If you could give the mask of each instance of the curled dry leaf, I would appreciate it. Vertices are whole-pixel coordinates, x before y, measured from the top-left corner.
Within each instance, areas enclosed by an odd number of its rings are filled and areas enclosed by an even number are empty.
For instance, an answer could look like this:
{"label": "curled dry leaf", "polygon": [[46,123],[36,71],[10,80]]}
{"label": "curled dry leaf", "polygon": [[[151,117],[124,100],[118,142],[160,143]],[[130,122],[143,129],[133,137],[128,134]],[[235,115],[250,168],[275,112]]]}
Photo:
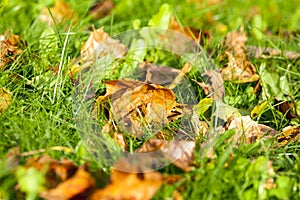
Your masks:
{"label": "curled dry leaf", "polygon": [[0,114],[6,110],[11,103],[11,101],[12,93],[6,89],[4,88],[0,88]]}
{"label": "curled dry leaf", "polygon": [[77,16],[71,8],[69,3],[62,0],[56,0],[54,6],[50,8],[51,15],[49,12],[48,8],[44,8],[39,16],[39,19],[43,22],[50,26],[56,23],[61,23],[65,21],[66,20],[73,20],[73,22],[76,22],[77,18]]}
{"label": "curled dry leaf", "polygon": [[229,130],[235,128],[236,130],[236,134],[234,138],[238,143],[245,142],[248,144],[250,144],[262,138],[264,135],[273,136],[277,133],[276,132],[275,130],[267,126],[262,124],[258,124],[258,123],[252,120],[250,116],[241,116],[232,119],[228,122],[229,126],[228,125],[227,130]]}
{"label": "curled dry leaf", "polygon": [[24,43],[18,35],[10,34],[9,36],[7,35],[1,35],[0,44],[0,50],[1,48],[0,55],[0,72],[4,70],[8,64],[14,61],[19,54],[23,51],[22,49],[24,45]]}
{"label": "curled dry leaf", "polygon": [[[89,200],[110,199],[127,199],[144,200],[151,199],[155,192],[160,188],[163,183],[163,176],[158,172],[152,171],[154,172],[148,172],[144,173],[142,169],[137,169],[140,173],[132,173],[121,171],[112,168],[111,177],[111,184],[107,185],[105,188],[96,190],[90,197]],[[124,159],[119,161],[115,164],[115,168],[121,168],[116,166],[118,165],[124,168],[128,171],[132,171],[131,168],[135,168],[139,166],[133,166]]]}
{"label": "curled dry leaf", "polygon": [[90,15],[93,16],[94,19],[98,19],[106,16],[111,12],[114,7],[114,5],[112,1],[110,0],[101,0],[101,1],[96,4],[96,5],[92,7],[90,11]]}
{"label": "curled dry leaf", "polygon": [[243,30],[238,30],[240,31],[231,32],[226,35],[225,46],[226,49],[225,54],[223,57],[227,57],[228,61],[226,65],[227,66],[223,68],[221,72],[224,79],[225,80],[232,80],[236,82],[237,83],[241,83],[254,82],[259,80],[259,77],[254,66],[249,60],[246,53],[245,46],[247,39],[246,33],[243,32]]}
{"label": "curled dry leaf", "polygon": [[86,199],[88,197],[83,197],[86,196],[89,192],[89,191],[95,188],[95,181],[91,174],[87,172],[84,166],[81,166],[72,177],[59,184],[58,186],[53,189],[48,190],[46,191],[42,191],[39,196],[47,200],[67,199],[71,199],[79,195]]}

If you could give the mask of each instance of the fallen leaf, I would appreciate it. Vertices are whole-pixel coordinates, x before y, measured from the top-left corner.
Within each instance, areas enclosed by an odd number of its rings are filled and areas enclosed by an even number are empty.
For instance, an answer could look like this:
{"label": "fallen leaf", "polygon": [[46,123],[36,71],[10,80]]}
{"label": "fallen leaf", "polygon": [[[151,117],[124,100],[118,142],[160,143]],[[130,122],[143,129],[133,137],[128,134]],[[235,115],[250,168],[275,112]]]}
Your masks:
{"label": "fallen leaf", "polygon": [[93,16],[94,19],[98,19],[106,16],[111,12],[114,7],[114,5],[112,1],[110,0],[99,0],[101,1],[96,4],[96,5],[92,7],[90,11],[90,15]]}
{"label": "fallen leaf", "polygon": [[21,155],[20,157],[20,149],[17,145],[17,147],[15,147],[9,150],[7,154],[4,156],[5,164],[9,167],[7,168],[14,169],[19,165]]}
{"label": "fallen leaf", "polygon": [[93,25],[92,27],[93,31],[91,32],[89,37],[87,41],[82,45],[81,49],[80,54],[83,60],[88,60],[93,59],[99,56],[103,56],[109,54],[113,55],[115,59],[116,58],[119,58],[123,56],[127,51],[127,47],[119,42],[118,40],[113,39],[109,37],[108,33],[104,32],[104,27],[98,28],[100,29],[95,29]]}
{"label": "fallen leaf", "polygon": [[40,192],[40,197],[41,197],[48,200],[65,199],[70,199],[75,197],[80,194],[80,196],[84,196],[84,194],[95,188],[95,181],[91,174],[87,171],[86,172],[85,166],[81,166],[72,177],[59,184],[58,186],[53,189],[48,190]]}
{"label": "fallen leaf", "polygon": [[118,164],[122,168],[126,168],[126,171],[131,171],[133,167],[139,167],[137,166],[132,166],[124,159],[119,161],[115,164],[115,168],[112,169],[111,176],[111,183],[102,189],[97,190],[90,196],[89,200],[110,199],[118,199],[123,200],[127,199],[144,200],[151,199],[155,192],[160,188],[163,183],[163,176],[158,172],[152,171],[154,172],[148,172],[144,173],[141,168],[139,173],[131,173],[117,170],[115,170],[121,168],[117,166]]}
{"label": "fallen leaf", "polygon": [[[92,31],[89,36],[89,37],[86,42],[82,45],[80,53],[80,57],[74,60],[73,61],[71,65],[69,73],[71,78],[75,78],[78,72],[84,69],[88,69],[91,65],[92,67],[96,61],[96,59],[98,59],[104,56],[109,55],[113,57],[115,59],[123,57],[127,52],[127,47],[119,42],[120,41],[110,38],[110,37],[108,33],[104,32],[104,27],[98,28],[100,29],[95,29],[93,25],[92,27]],[[116,66],[115,64],[112,68]]]}
{"label": "fallen leaf", "polygon": [[194,156],[195,142],[193,141],[178,140],[178,141],[174,140],[170,142],[166,141],[167,140],[155,139],[151,139],[144,143],[140,148],[135,151],[137,153],[156,152],[155,157],[156,158],[155,163],[158,160],[164,161],[162,160],[165,159],[173,164],[177,167],[187,172],[192,170],[194,167]]}
{"label": "fallen leaf", "polygon": [[107,81],[107,93],[103,96],[99,96],[96,102],[96,110],[98,110],[97,106],[101,105],[101,102],[108,99],[111,101],[110,116],[123,131],[128,132],[133,135],[140,136],[145,133],[146,129],[145,128],[150,126],[154,133],[158,131],[168,122],[168,116],[172,114],[173,107],[176,107],[176,97],[173,91],[160,85],[143,83],[143,82],[126,79],[121,80]]}
{"label": "fallen leaf", "polygon": [[246,46],[246,50],[249,55],[255,58],[269,58],[279,56],[283,56],[287,58],[288,59],[292,60],[296,59],[300,57],[300,53],[295,52],[291,51],[283,51],[280,49],[271,48],[267,47],[250,46]]}
{"label": "fallen leaf", "polygon": [[164,86],[170,85],[180,72],[180,70],[165,66],[161,66],[155,65],[151,63],[143,63],[138,66],[138,68],[137,73],[139,77],[139,80],[143,81],[147,83],[151,83],[158,84]]}
{"label": "fallen leaf", "polygon": [[25,45],[23,41],[21,40],[20,36],[12,34],[9,34],[5,35],[1,35],[0,46],[1,51],[0,52],[0,72],[5,70],[6,66],[10,63],[12,63],[23,50],[22,50],[24,45]]}
{"label": "fallen leaf", "polygon": [[258,123],[252,120],[250,116],[242,116],[231,119],[228,123],[229,125],[226,130],[229,130],[234,128],[236,129],[236,133],[234,137],[234,138],[237,142],[238,143],[245,142],[248,144],[250,144],[260,139],[267,134],[269,136],[273,136],[277,133],[276,132],[275,130],[267,126],[262,124],[258,124]]}
{"label": "fallen leaf", "polygon": [[12,93],[6,89],[4,88],[0,88],[0,114],[4,112],[8,107],[11,103],[11,101]]}
{"label": "fallen leaf", "polygon": [[37,169],[40,171],[45,171],[46,173],[46,180],[47,180],[46,184],[47,188],[53,188],[57,186],[61,181],[64,181],[73,175],[77,169],[76,165],[71,161],[64,159],[60,162],[54,159],[47,154],[43,154],[45,155],[32,157],[28,159],[27,159],[25,167],[28,168],[32,167]]}
{"label": "fallen leaf", "polygon": [[77,16],[71,8],[69,3],[62,0],[56,0],[54,6],[50,8],[50,13],[48,9],[49,8],[44,8],[39,16],[39,19],[43,22],[47,24],[48,26],[52,26],[53,24],[58,23],[58,24],[66,21],[67,20],[73,20],[73,22],[74,24],[77,20]]}
{"label": "fallen leaf", "polygon": [[278,143],[279,141],[279,146],[283,146],[287,144],[288,143],[296,141],[300,141],[300,127],[298,126],[288,126],[284,128],[283,129],[281,135],[280,134],[277,138]]}
{"label": "fallen leaf", "polygon": [[223,99],[225,94],[224,83],[223,79],[220,73],[214,70],[207,70],[202,74],[202,78],[203,78],[205,82],[199,82],[195,80],[193,81],[195,82],[202,88],[206,96],[207,95],[209,97],[214,98],[216,101],[223,102],[225,101]]}
{"label": "fallen leaf", "polygon": [[223,58],[227,56],[228,61],[226,65],[222,70],[221,73],[224,80],[233,81],[236,83],[241,83],[254,82],[259,80],[259,77],[253,64],[249,61],[245,50],[245,46],[247,39],[246,33],[244,33],[242,29],[241,30],[233,32],[229,32],[226,36],[225,45],[226,50],[224,55]]}
{"label": "fallen leaf", "polygon": [[290,102],[286,101],[279,100],[275,98],[275,106],[276,104],[275,108],[285,115],[286,118],[289,119],[289,120],[297,117],[296,113],[296,109],[292,106]]}

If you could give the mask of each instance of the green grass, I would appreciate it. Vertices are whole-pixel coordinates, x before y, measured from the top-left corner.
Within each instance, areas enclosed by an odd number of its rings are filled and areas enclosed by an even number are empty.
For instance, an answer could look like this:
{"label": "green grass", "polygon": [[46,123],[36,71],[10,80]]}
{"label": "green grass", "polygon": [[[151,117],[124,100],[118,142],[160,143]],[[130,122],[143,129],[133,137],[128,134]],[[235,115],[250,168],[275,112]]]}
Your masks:
{"label": "green grass", "polygon": [[[151,1],[115,1],[115,7],[111,14],[101,19],[95,20],[88,16],[88,10],[94,1],[90,0],[82,1],[70,0],[71,7],[78,16],[77,23],[73,26],[68,22],[54,26],[55,36],[58,46],[49,48],[40,45],[43,41],[39,38],[48,26],[38,20],[40,10],[46,6],[53,5],[53,1],[30,1],[14,0],[1,2],[0,30],[1,34],[8,30],[19,35],[28,44],[21,55],[0,74],[0,88],[4,87],[13,93],[12,103],[6,111],[0,115],[0,157],[4,158],[5,154],[13,147],[19,146],[21,152],[29,151],[56,146],[63,146],[75,149],[75,153],[71,153],[48,151],[55,158],[67,157],[79,164],[84,162],[89,156],[85,151],[75,123],[72,108],[72,96],[74,89],[73,84],[66,70],[70,60],[79,56],[81,46],[88,36],[93,23],[97,28],[103,26],[109,34],[114,35],[126,30],[133,29],[133,20],[140,20],[142,26],[146,26],[150,18],[156,13],[164,2],[159,0]],[[226,137],[230,138],[233,132],[227,131],[224,136],[219,138],[214,149],[215,157],[210,159],[202,156],[199,148],[195,155],[195,163],[197,167],[194,171],[187,173],[182,172],[172,165],[160,170],[163,174],[179,174],[183,176],[182,180],[171,185],[163,185],[153,199],[165,199],[172,196],[175,189],[186,199],[300,199],[300,174],[299,141],[279,148],[275,148],[275,142],[271,139],[236,148],[233,144],[226,142]],[[227,32],[239,29],[243,25],[248,37],[248,45],[276,48],[282,50],[299,51],[300,42],[299,37],[300,15],[299,0],[285,1],[256,1],[226,0],[219,4],[209,5],[205,3],[196,5],[181,1],[172,0],[167,2],[172,6],[174,15],[179,19],[182,25],[193,27],[197,29],[210,31],[212,36],[211,43],[203,47],[212,51],[211,55],[216,65],[222,67],[219,58],[222,53],[222,45]],[[281,76],[286,76],[289,83],[291,97],[300,105],[299,60],[290,60],[279,56],[267,59],[257,59],[251,58],[253,63],[257,68],[264,64],[270,72],[274,72]],[[239,109],[250,110],[264,99],[261,93],[255,96],[251,92],[252,84],[242,85],[226,82],[226,102]],[[287,120],[284,115],[276,110],[274,101],[270,99],[266,110],[257,118],[258,122],[268,125],[279,131],[289,125],[300,125],[300,119]],[[16,183],[15,175],[5,164],[1,163],[0,168],[0,193],[6,197],[16,198],[15,194],[11,194]],[[267,191],[262,185],[268,177],[273,177],[278,187]],[[272,160],[275,173],[270,176],[267,172],[267,162]],[[52,67],[61,67],[60,75],[54,75]],[[92,168],[96,170],[102,170],[100,165],[93,163]],[[227,30],[219,30],[220,25],[224,25]],[[209,14],[215,22],[210,22]],[[21,164],[26,160],[22,156]],[[149,56],[149,60],[156,59]],[[287,95],[283,97],[289,99]]]}

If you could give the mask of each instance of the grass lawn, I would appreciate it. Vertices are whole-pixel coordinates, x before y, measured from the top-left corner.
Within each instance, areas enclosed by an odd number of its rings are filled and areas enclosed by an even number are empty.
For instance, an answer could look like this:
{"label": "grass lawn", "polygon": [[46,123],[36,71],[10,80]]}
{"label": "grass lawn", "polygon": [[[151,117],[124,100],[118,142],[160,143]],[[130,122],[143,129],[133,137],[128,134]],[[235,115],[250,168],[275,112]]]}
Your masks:
{"label": "grass lawn", "polygon": [[[42,170],[30,174],[25,166],[31,157],[47,154],[58,161],[65,157],[79,166],[89,162],[89,170],[94,177],[98,188],[102,188],[109,183],[110,166],[100,162],[92,155],[93,151],[86,151],[85,141],[79,131],[74,114],[76,78],[69,76],[74,66],[74,60],[82,56],[80,50],[89,37],[93,26],[97,29],[103,26],[105,32],[112,36],[119,34],[125,31],[148,26],[150,21],[167,3],[169,11],[181,28],[185,27],[188,33],[201,31],[203,39],[201,43],[218,69],[224,69],[224,56],[226,49],[226,34],[243,29],[247,37],[246,50],[253,46],[255,50],[247,50],[248,59],[254,66],[259,79],[245,83],[238,83],[228,80],[224,81],[225,94],[224,104],[239,111],[241,115],[250,116],[253,121],[267,126],[276,131],[276,135],[265,139],[258,139],[253,143],[241,142],[238,146],[234,137],[236,129],[223,131],[221,136],[215,139],[212,156],[202,156],[201,142],[197,142],[193,154],[193,170],[185,170],[172,164],[155,171],[166,177],[179,176],[178,180],[169,182],[165,180],[150,199],[294,199],[300,199],[300,135],[299,131],[300,121],[299,117],[300,111],[300,61],[299,57],[300,37],[300,0],[282,1],[278,0],[260,1],[223,0],[183,1],[136,0],[112,1],[113,8],[101,9],[100,16],[92,17],[91,11],[98,1],[92,0],[69,0],[69,9],[61,5],[62,11],[46,9],[55,4],[55,0],[38,0],[34,1],[16,0],[5,0],[0,3],[0,35],[18,34],[22,40],[17,48],[22,50],[17,53],[14,49],[7,60],[1,55],[0,72],[0,156],[0,199],[38,199],[44,196],[40,194],[49,178],[44,177],[46,172]],[[179,69],[183,64],[176,56],[172,57],[167,52],[151,51],[142,59]],[[125,136],[131,151],[141,146],[141,140]],[[212,109],[200,116],[200,120],[212,122]],[[276,55],[270,51],[262,56],[255,56],[259,48],[264,49],[271,48]],[[199,101],[205,96],[203,91],[199,86],[195,95]],[[112,80],[119,76],[118,72],[113,72],[104,80]],[[122,60],[125,64],[120,66],[128,67],[129,55]],[[19,153],[7,154],[15,147],[19,148]],[[6,95],[10,105],[1,104]],[[199,81],[196,73],[187,77]],[[114,148],[115,142],[107,143],[108,149]],[[1,54],[6,54],[3,46],[0,47]],[[56,23],[49,24],[52,18],[56,19]],[[60,11],[66,15],[59,17]],[[43,21],[42,14],[48,18]],[[1,36],[1,42],[7,39]],[[209,127],[213,128],[212,123],[208,123]],[[159,20],[168,15],[165,13]],[[291,52],[291,57],[285,52]],[[292,131],[286,131],[290,126]],[[191,82],[196,87],[197,83]],[[103,83],[100,88],[105,88]]]}

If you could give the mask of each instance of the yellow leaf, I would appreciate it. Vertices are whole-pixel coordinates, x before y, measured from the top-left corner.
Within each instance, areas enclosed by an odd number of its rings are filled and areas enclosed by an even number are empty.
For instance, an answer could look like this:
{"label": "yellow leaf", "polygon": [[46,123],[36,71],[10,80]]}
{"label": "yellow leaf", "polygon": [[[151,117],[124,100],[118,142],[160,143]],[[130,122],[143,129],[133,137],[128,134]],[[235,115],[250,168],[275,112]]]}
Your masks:
{"label": "yellow leaf", "polygon": [[11,103],[11,101],[12,93],[6,89],[4,88],[0,88],[0,114],[4,112]]}
{"label": "yellow leaf", "polygon": [[262,113],[266,107],[267,105],[267,101],[263,102],[262,104],[258,105],[255,106],[251,112],[251,117],[254,117]]}

